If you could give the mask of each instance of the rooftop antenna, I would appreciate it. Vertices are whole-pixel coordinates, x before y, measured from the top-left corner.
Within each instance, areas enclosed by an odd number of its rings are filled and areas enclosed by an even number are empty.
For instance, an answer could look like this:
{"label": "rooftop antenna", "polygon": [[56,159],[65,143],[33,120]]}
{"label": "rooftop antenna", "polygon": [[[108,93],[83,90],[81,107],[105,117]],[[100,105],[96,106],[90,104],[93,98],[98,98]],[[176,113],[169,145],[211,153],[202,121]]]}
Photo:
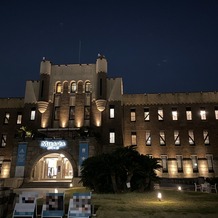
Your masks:
{"label": "rooftop antenna", "polygon": [[79,40],[79,58],[78,56],[79,60],[79,64],[80,64],[80,60],[81,52],[81,40]]}

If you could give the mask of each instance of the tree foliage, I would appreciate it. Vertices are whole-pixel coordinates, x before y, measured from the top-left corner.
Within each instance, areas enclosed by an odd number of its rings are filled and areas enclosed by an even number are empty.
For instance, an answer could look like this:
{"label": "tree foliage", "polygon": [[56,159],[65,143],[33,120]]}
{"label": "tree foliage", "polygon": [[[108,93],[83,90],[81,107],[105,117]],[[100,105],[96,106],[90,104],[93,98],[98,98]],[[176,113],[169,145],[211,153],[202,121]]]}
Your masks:
{"label": "tree foliage", "polygon": [[129,190],[134,191],[136,190],[139,191],[151,190],[153,187],[153,182],[158,179],[155,171],[162,167],[158,164],[158,160],[145,155],[140,155],[136,149],[136,146],[129,146],[116,149],[115,151],[109,154],[103,154],[85,159],[83,162],[81,170],[81,181],[84,186],[88,187],[98,193],[108,193],[112,192],[117,193],[127,191]]}

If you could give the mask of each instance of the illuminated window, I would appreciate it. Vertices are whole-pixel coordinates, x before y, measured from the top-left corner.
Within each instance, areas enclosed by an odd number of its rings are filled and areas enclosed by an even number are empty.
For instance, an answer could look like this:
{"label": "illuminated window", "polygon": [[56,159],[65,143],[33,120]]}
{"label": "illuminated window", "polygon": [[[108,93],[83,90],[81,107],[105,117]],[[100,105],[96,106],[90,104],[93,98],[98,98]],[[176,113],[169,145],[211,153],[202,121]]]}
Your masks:
{"label": "illuminated window", "polygon": [[131,145],[137,145],[137,141],[136,132],[132,132],[131,135]]}
{"label": "illuminated window", "polygon": [[193,130],[189,130],[188,132],[189,144],[191,145],[195,145],[194,137],[194,133]]}
{"label": "illuminated window", "polygon": [[74,120],[75,118],[75,106],[70,106],[69,111],[69,118],[70,120]]}
{"label": "illuminated window", "polygon": [[144,119],[145,121],[149,121],[150,119],[149,108],[144,108]]}
{"label": "illuminated window", "polygon": [[151,134],[149,130],[147,130],[146,133],[146,146],[151,146]]}
{"label": "illuminated window", "polygon": [[192,120],[192,114],[191,107],[187,107],[186,110],[186,119],[188,120]]}
{"label": "illuminated window", "polygon": [[60,107],[55,107],[54,114],[54,120],[59,120],[60,118]]}
{"label": "illuminated window", "polygon": [[1,147],[5,147],[6,146],[6,142],[7,136],[6,134],[2,134],[1,141]]}
{"label": "illuminated window", "polygon": [[215,118],[217,121],[218,117],[218,107],[215,107]]}
{"label": "illuminated window", "polygon": [[193,172],[195,173],[198,172],[198,159],[196,155],[192,155],[191,157],[192,163]]}
{"label": "illuminated window", "polygon": [[90,106],[85,106],[84,111],[84,118],[85,120],[89,120],[90,118]]}
{"label": "illuminated window", "polygon": [[111,130],[109,134],[109,141],[111,144],[115,143],[115,134],[114,130]]}
{"label": "illuminated window", "polygon": [[178,172],[183,172],[183,160],[182,155],[176,155],[177,166]]}
{"label": "illuminated window", "polygon": [[31,109],[30,120],[35,120],[36,113],[36,109],[34,108]]}
{"label": "illuminated window", "polygon": [[211,155],[207,154],[206,156],[208,167],[208,172],[214,172],[213,165],[213,155]]}
{"label": "illuminated window", "polygon": [[22,120],[22,115],[23,114],[19,113],[17,115],[17,124],[21,124]]}
{"label": "illuminated window", "polygon": [[8,124],[9,123],[10,113],[5,113],[4,124]]}
{"label": "illuminated window", "polygon": [[200,114],[201,120],[206,120],[206,113],[205,108],[201,108],[200,110]]}
{"label": "illuminated window", "polygon": [[136,114],[135,109],[131,109],[130,114],[130,118],[131,122],[135,122],[136,120]]}
{"label": "illuminated window", "polygon": [[76,82],[71,82],[70,88],[70,92],[73,93],[77,92],[76,91],[77,85],[76,87]]}
{"label": "illuminated window", "polygon": [[87,93],[91,92],[91,83],[89,81],[85,83],[85,92]]}
{"label": "illuminated window", "polygon": [[161,146],[165,146],[166,144],[165,139],[165,135],[164,131],[160,131],[160,135],[159,136],[160,140],[160,144]]}
{"label": "illuminated window", "polygon": [[174,141],[175,145],[178,145],[176,146],[180,145],[180,139],[179,132],[180,131],[176,130],[174,132]]}
{"label": "illuminated window", "polygon": [[153,155],[151,154],[146,154],[146,156],[150,157],[148,158],[153,158]]}
{"label": "illuminated window", "polygon": [[56,84],[56,93],[61,93],[61,87],[62,89],[61,84],[60,82]]}
{"label": "illuminated window", "polygon": [[113,119],[115,116],[115,109],[114,105],[110,105],[109,108],[109,118]]}
{"label": "illuminated window", "polygon": [[163,109],[158,109],[158,120],[161,121],[163,120]]}
{"label": "illuminated window", "polygon": [[209,139],[209,134],[207,130],[205,130],[203,131],[204,143],[205,145],[209,145],[210,144]]}
{"label": "illuminated window", "polygon": [[178,113],[176,108],[173,108],[172,111],[172,120],[178,120]]}
{"label": "illuminated window", "polygon": [[163,173],[167,173],[168,171],[168,160],[167,155],[161,155],[162,167],[162,171]]}
{"label": "illuminated window", "polygon": [[4,156],[0,156],[0,176],[2,172],[2,166],[4,158]]}

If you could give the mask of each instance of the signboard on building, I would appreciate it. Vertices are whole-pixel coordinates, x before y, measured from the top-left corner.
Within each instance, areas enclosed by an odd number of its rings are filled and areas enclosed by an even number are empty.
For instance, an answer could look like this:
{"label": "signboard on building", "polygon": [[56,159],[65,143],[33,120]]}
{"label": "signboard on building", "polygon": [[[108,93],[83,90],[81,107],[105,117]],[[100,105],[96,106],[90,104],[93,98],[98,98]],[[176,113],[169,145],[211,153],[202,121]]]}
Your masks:
{"label": "signboard on building", "polygon": [[44,140],[40,142],[40,147],[44,148],[48,150],[58,150],[62,148],[66,147],[67,143],[65,140],[53,140],[47,139],[49,140]]}
{"label": "signboard on building", "polygon": [[80,142],[79,147],[79,175],[80,177],[80,172],[81,166],[84,160],[88,158],[89,154],[89,147],[88,142]]}
{"label": "signboard on building", "polygon": [[18,144],[17,158],[15,172],[15,177],[22,177],[24,176],[24,172],[26,160],[27,147],[27,143],[23,142]]}

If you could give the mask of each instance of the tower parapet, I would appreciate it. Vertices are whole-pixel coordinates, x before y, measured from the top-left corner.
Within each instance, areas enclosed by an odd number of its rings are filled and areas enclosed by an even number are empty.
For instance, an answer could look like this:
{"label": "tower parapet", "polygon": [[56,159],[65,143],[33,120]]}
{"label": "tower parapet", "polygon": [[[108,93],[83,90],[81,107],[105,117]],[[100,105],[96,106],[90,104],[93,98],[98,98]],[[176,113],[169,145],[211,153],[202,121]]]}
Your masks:
{"label": "tower parapet", "polygon": [[97,109],[101,112],[105,110],[107,100],[107,62],[106,58],[102,55],[99,54],[96,62],[96,66],[97,80],[97,84],[96,103]]}
{"label": "tower parapet", "polygon": [[40,86],[39,90],[38,105],[38,111],[39,109],[40,113],[44,113],[47,109],[49,102],[48,104],[49,96],[49,85],[50,81],[51,67],[51,62],[47,60],[46,61],[44,57],[40,65]]}

